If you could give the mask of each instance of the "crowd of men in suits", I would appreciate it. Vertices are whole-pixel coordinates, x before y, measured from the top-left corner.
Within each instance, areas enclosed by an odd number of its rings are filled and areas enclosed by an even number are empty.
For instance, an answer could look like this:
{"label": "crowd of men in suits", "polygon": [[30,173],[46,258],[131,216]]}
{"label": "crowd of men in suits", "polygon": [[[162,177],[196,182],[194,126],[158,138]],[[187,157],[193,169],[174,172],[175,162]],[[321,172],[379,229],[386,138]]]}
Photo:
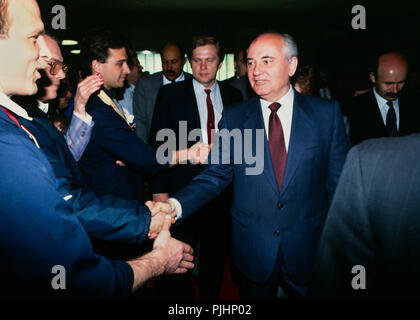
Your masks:
{"label": "crowd of men in suits", "polygon": [[[234,275],[241,299],[319,299],[417,296],[420,285],[418,238],[419,165],[417,160],[419,135],[397,138],[420,131],[420,121],[416,121],[415,100],[403,91],[409,67],[405,56],[397,52],[384,52],[379,55],[370,75],[373,86],[368,92],[350,101],[344,108],[349,126],[347,135],[341,105],[335,100],[302,94],[294,89],[291,80],[298,67],[298,50],[294,39],[288,34],[269,32],[258,35],[247,48],[241,48],[235,55],[235,77],[222,82],[215,80],[224,59],[224,48],[214,36],[193,37],[186,51],[178,43],[168,42],[161,50],[162,72],[140,77],[141,67],[126,38],[111,30],[95,29],[87,33],[81,43],[80,80],[71,100],[69,129],[63,134],[56,129],[48,115],[49,103],[57,97],[57,90],[67,71],[57,40],[45,33],[36,0],[0,0],[0,249],[1,297],[84,297],[127,298],[148,284],[152,291],[144,292],[160,299],[218,299],[230,258],[234,267],[227,270]],[[353,266],[362,266],[366,272],[363,289],[354,286]],[[262,174],[248,174],[250,155],[265,165]],[[169,146],[160,136],[166,129],[175,134],[175,143]],[[52,270],[59,265],[66,271],[56,287]],[[198,133],[195,139],[185,141],[182,130]],[[193,74],[182,71],[187,58]],[[220,132],[240,133],[240,142],[231,135]],[[242,146],[239,162],[237,158],[238,144]]]}

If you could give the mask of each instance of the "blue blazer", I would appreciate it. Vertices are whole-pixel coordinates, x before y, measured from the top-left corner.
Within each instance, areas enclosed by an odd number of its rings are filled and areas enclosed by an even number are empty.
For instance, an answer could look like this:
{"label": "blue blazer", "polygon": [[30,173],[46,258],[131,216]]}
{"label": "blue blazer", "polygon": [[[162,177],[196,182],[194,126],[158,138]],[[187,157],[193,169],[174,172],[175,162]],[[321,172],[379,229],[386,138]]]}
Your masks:
{"label": "blue blazer", "polygon": [[[235,264],[243,274],[252,280],[261,283],[268,281],[278,258],[284,279],[301,295],[305,295],[314,255],[329,206],[338,181],[349,146],[339,103],[304,95],[294,92],[294,101],[291,134],[285,171],[281,191],[277,187],[266,134],[262,134],[263,144],[256,144],[256,131],[265,132],[260,102],[256,97],[241,104],[225,109],[218,129],[239,130],[244,138],[245,129],[252,130],[252,142],[246,143],[241,147],[252,148],[256,160],[264,165],[262,174],[247,175],[245,170],[256,166],[242,153],[241,163],[232,165],[235,152],[233,143],[226,144],[227,139],[220,136],[210,156],[218,150],[219,164],[211,164],[186,187],[173,196],[182,204],[182,218],[186,218],[199,207],[216,196],[233,180],[234,200],[232,208],[232,257]],[[230,164],[222,164],[222,156],[230,159]]]}
{"label": "blue blazer", "polygon": [[[139,138],[138,139],[130,127],[110,106],[103,103],[101,99],[95,95],[90,98],[86,107],[86,111],[91,115],[95,124],[93,128],[91,139],[82,157],[79,162],[79,166],[89,187],[98,195],[112,195],[130,200],[143,200],[143,192],[142,188],[143,182],[141,176],[143,174],[153,174],[163,167],[157,162],[155,151],[152,147],[146,144]],[[116,164],[117,159],[122,161],[126,166],[120,166]]]}
{"label": "blue blazer", "polygon": [[[20,128],[0,109],[0,269],[1,297],[25,297],[29,298],[62,297],[126,298],[130,297],[134,277],[131,267],[123,261],[112,261],[95,254],[90,241],[84,229],[74,214],[72,208],[56,190],[55,177],[52,168],[42,152],[35,145],[24,131]],[[66,290],[53,290],[51,283],[54,276],[51,269],[56,265],[64,266],[66,273]]]}
{"label": "blue blazer", "polygon": [[71,205],[75,213],[91,238],[98,240],[117,242],[127,244],[140,244],[147,237],[150,221],[150,212],[146,206],[140,203],[110,196],[104,196],[98,197],[88,189],[86,184],[74,158],[68,147],[63,135],[53,126],[44,113],[38,109],[30,114],[35,118],[31,121],[18,117],[19,122],[24,125],[36,138],[44,154],[48,160],[54,172],[56,178],[55,182],[58,192],[68,199],[67,203]]}

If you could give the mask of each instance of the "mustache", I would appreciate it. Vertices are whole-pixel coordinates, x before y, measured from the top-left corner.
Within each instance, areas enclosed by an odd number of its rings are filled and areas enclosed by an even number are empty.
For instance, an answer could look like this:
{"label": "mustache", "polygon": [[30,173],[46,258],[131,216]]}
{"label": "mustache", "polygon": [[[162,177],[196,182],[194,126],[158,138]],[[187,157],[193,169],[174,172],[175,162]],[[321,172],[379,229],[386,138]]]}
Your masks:
{"label": "mustache", "polygon": [[167,70],[163,72],[166,74],[175,74],[177,73],[173,70]]}
{"label": "mustache", "polygon": [[386,96],[390,98],[397,98],[398,96],[399,95],[391,92],[388,92],[384,94],[386,95]]}

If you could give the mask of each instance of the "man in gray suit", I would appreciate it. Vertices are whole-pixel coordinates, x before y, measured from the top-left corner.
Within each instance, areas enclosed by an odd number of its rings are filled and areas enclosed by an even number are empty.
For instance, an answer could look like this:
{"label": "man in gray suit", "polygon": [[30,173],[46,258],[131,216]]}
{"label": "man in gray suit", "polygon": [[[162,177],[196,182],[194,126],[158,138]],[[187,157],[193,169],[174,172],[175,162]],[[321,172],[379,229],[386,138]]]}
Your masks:
{"label": "man in gray suit", "polygon": [[136,86],[133,99],[133,111],[136,122],[136,131],[137,137],[141,138],[145,143],[149,143],[149,134],[156,100],[158,92],[161,86],[191,78],[191,75],[182,71],[184,65],[186,61],[185,54],[183,50],[178,44],[168,43],[163,48],[160,53],[161,57],[163,71],[152,74],[152,75],[140,78]]}
{"label": "man in gray suit", "polygon": [[370,139],[354,147],[349,153],[328,215],[319,246],[311,285],[307,296],[316,299],[400,299],[420,297],[420,191],[420,133],[403,137]]}

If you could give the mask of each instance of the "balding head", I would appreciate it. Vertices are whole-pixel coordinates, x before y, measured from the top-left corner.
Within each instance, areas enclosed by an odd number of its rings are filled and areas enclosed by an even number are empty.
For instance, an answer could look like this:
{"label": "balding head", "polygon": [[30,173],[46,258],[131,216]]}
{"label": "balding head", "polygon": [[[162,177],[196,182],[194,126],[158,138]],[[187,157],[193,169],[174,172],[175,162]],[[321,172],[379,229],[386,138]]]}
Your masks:
{"label": "balding head", "polygon": [[392,101],[397,99],[405,84],[408,71],[408,64],[406,58],[402,54],[394,52],[389,52],[379,56],[376,72],[370,74],[371,81],[375,84],[375,89],[380,96],[387,100]]}
{"label": "balding head", "polygon": [[178,45],[173,43],[169,43],[162,48],[161,54],[162,66],[163,72],[166,78],[170,81],[177,79],[181,74],[184,65],[186,61],[182,48]]}

